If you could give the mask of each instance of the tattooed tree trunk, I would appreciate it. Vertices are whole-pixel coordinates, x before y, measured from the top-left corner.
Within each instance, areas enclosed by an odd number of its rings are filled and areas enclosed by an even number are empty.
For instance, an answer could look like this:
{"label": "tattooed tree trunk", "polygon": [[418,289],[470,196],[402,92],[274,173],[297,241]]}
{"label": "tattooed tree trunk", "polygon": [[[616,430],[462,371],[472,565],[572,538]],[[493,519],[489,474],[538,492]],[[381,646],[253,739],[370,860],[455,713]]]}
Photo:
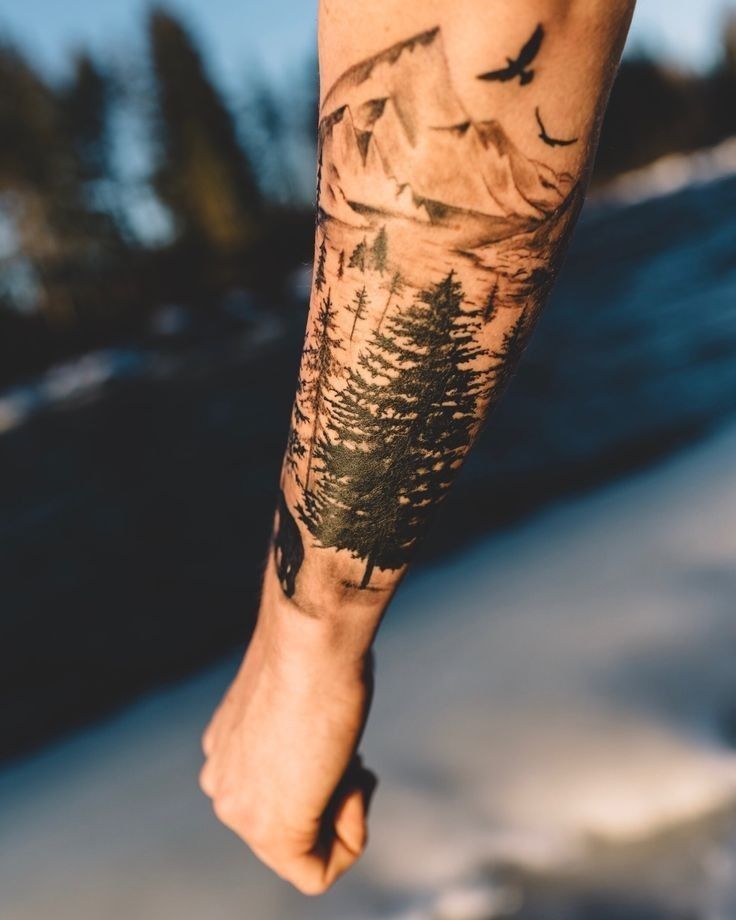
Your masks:
{"label": "tattooed tree trunk", "polygon": [[316,414],[308,444],[305,482],[304,486],[307,491],[310,489],[312,480],[312,473],[314,452],[314,448],[318,434],[318,417]]}
{"label": "tattooed tree trunk", "polygon": [[367,561],[362,580],[360,584],[360,588],[364,590],[369,586],[372,574],[376,565],[370,555]]}
{"label": "tattooed tree trunk", "polygon": [[388,297],[383,310],[379,318],[376,328],[379,332],[384,321],[392,300],[392,294],[389,293]]}
{"label": "tattooed tree trunk", "polygon": [[337,351],[341,346],[341,340],[337,334],[336,309],[333,307],[331,289],[322,300],[316,318],[316,343],[305,348],[299,384],[302,405],[302,415],[307,421],[309,417],[303,409],[311,414],[312,425],[308,441],[305,483],[305,489],[309,489],[311,484],[314,448],[318,438],[321,420],[326,410],[326,395],[331,381],[343,374],[343,368],[337,357]]}
{"label": "tattooed tree trunk", "polygon": [[376,331],[380,332],[383,323],[385,319],[386,315],[394,297],[401,294],[404,286],[404,282],[400,272],[395,272],[388,287],[388,295],[387,300],[376,327]]}
{"label": "tattooed tree trunk", "polygon": [[354,316],[349,339],[352,343],[358,323],[364,319],[368,311],[369,303],[366,286],[364,284],[362,289],[356,292],[353,299],[352,305],[347,307],[348,311],[353,312]]}

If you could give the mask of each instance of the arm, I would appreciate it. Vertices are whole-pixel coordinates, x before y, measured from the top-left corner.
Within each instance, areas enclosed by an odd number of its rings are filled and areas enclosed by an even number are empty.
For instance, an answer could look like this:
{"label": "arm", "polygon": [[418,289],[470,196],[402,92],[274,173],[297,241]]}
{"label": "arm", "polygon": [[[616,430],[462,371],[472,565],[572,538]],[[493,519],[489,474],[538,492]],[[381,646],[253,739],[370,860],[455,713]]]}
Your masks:
{"label": "arm", "polygon": [[420,4],[379,0],[370,9],[349,0],[322,0],[319,29],[321,96],[315,272],[305,346],[281,483],[281,495],[256,630],[242,668],[206,733],[202,787],[213,799],[216,812],[263,860],[305,892],[320,893],[358,857],[365,844],[365,816],[375,779],[355,755],[371,699],[370,647],[379,622],[438,504],[443,500],[487,413],[501,395],[548,295],[580,207],[601,117],[632,13],[634,0],[428,0]]}

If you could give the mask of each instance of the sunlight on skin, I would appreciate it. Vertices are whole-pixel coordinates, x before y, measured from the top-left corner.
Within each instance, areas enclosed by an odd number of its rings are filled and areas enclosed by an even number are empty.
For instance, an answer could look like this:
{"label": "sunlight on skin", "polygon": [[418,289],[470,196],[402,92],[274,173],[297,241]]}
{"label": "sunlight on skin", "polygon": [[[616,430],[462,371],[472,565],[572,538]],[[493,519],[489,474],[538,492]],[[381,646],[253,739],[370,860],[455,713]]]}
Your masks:
{"label": "sunlight on skin", "polygon": [[242,837],[262,860],[306,893],[321,893],[360,856],[366,841],[366,812],[376,779],[356,755],[370,703],[372,683],[370,648],[377,626],[438,504],[445,498],[489,408],[502,396],[556,277],[583,195],[602,113],[630,19],[633,3],[583,0],[534,0],[528,3],[432,0],[415,8],[397,0],[381,0],[367,20],[362,9],[346,0],[324,0],[320,24],[321,98],[315,267],[307,334],[281,482],[282,492],[256,633],[240,672],[206,734],[202,784],[221,820]]}

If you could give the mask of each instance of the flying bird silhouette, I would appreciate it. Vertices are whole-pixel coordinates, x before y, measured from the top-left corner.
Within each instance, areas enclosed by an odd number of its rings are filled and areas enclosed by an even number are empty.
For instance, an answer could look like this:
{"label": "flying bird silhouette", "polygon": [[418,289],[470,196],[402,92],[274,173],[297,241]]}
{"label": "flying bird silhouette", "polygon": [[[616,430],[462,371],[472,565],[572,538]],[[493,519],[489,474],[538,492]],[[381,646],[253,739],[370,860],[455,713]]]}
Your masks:
{"label": "flying bird silhouette", "polygon": [[539,24],[531,37],[523,47],[515,60],[507,57],[508,67],[488,72],[477,76],[481,80],[507,82],[519,77],[521,87],[533,81],[535,71],[529,67],[536,57],[540,49],[545,34],[543,26]]}
{"label": "flying bird silhouette", "polygon": [[547,133],[540,114],[538,106],[535,110],[536,119],[540,129],[539,138],[551,147],[560,146],[570,146],[578,141],[577,137],[569,139],[562,139],[551,137]]}

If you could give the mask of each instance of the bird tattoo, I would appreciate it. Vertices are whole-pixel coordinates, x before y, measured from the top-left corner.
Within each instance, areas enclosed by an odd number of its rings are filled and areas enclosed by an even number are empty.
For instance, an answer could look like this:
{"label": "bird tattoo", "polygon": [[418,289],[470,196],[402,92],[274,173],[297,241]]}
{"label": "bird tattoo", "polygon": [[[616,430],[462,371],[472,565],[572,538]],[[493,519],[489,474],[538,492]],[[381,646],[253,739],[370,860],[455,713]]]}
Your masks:
{"label": "bird tattoo", "polygon": [[536,119],[540,129],[539,138],[546,144],[551,147],[572,145],[578,141],[577,137],[569,139],[561,139],[552,137],[548,135],[542,120],[538,106],[535,110]]}
{"label": "bird tattoo", "polygon": [[504,68],[487,72],[477,76],[481,80],[507,82],[518,78],[522,87],[533,81],[535,71],[529,67],[536,57],[540,49],[545,34],[543,26],[539,24],[531,37],[523,47],[516,59],[507,58],[508,65]]}

